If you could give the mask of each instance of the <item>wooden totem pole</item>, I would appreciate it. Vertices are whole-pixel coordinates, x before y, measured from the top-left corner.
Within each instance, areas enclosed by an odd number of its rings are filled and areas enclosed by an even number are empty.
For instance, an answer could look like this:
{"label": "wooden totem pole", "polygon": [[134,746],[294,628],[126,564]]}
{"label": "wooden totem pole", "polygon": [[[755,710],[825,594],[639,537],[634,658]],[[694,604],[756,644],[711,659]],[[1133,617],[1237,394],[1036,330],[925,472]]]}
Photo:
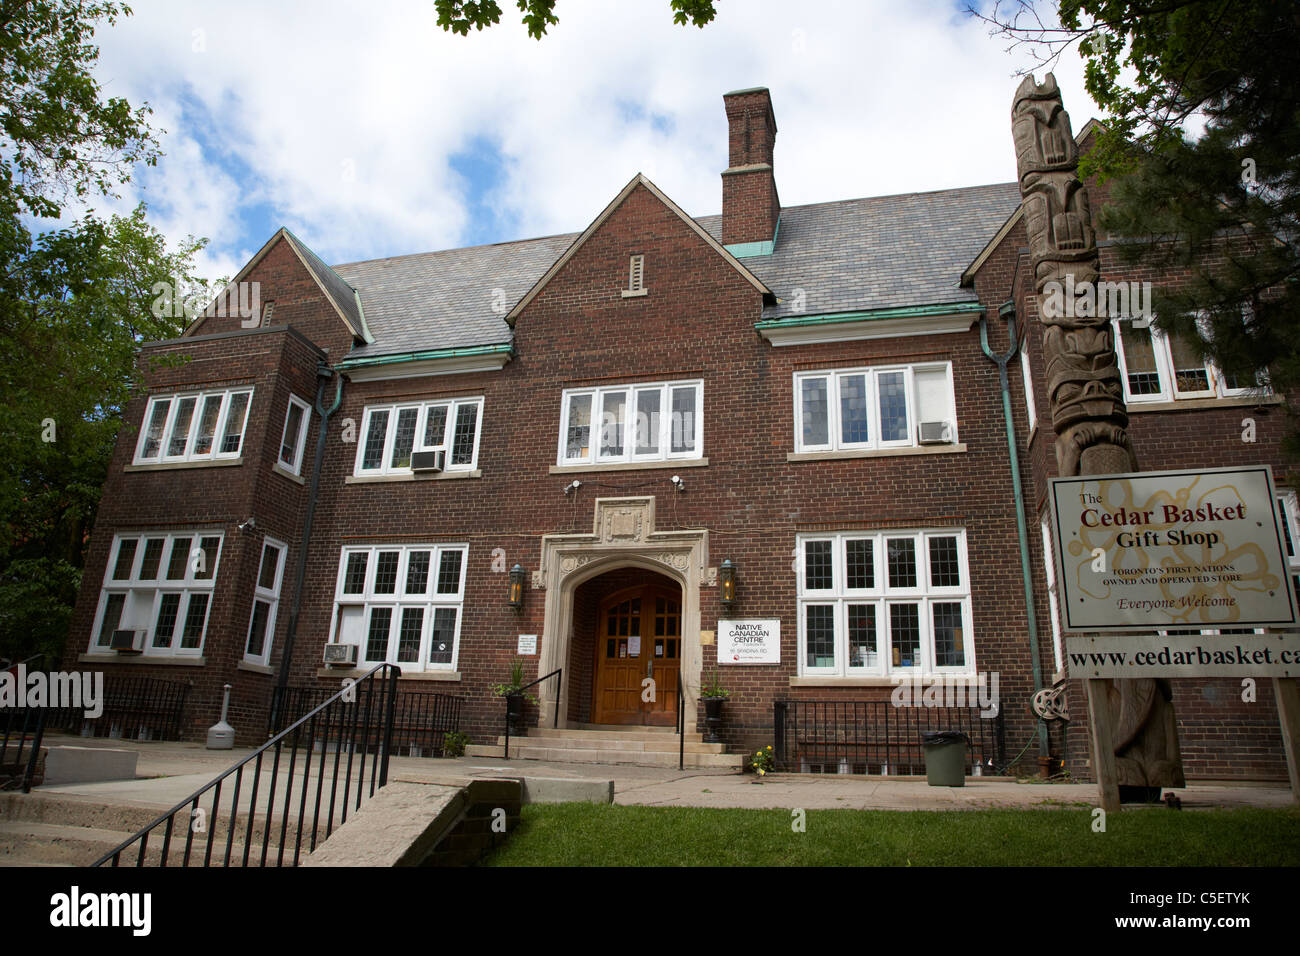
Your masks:
{"label": "wooden totem pole", "polygon": [[[1104,304],[1079,317],[1069,297],[1051,296],[1065,307],[1045,312],[1047,287],[1081,289],[1100,280],[1099,259],[1086,190],[1077,175],[1077,147],[1055,78],[1050,72],[1041,86],[1028,75],[1014,94],[1012,126],[1035,290],[1039,297],[1047,381],[1059,476],[1136,473],[1137,459],[1127,431],[1128,420],[1120,374]],[[1105,810],[1119,809],[1119,787],[1153,789],[1185,786],[1169,681],[1148,679],[1116,680],[1087,680],[1093,763]]]}

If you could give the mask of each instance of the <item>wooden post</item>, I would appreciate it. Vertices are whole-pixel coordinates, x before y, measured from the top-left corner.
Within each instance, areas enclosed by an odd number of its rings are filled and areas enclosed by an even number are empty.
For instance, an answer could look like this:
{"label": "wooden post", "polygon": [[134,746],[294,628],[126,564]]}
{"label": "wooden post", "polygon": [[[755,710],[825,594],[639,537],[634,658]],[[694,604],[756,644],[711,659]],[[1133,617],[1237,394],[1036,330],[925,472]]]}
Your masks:
{"label": "wooden post", "polygon": [[1108,696],[1109,680],[1089,678],[1086,682],[1093,768],[1097,781],[1100,805],[1107,813],[1119,811],[1121,806],[1119,794]]}
{"label": "wooden post", "polygon": [[1295,679],[1274,677],[1272,683],[1279,716],[1283,747],[1286,758],[1293,800],[1300,803],[1300,690]]}

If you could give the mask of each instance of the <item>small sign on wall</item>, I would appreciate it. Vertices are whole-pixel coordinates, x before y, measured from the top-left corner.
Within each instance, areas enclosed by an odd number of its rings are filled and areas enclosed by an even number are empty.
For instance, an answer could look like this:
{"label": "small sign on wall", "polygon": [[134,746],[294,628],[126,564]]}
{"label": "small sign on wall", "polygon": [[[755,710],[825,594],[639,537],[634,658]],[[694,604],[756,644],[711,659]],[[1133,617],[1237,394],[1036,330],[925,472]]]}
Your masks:
{"label": "small sign on wall", "polygon": [[717,661],[721,664],[774,664],[780,662],[780,620],[722,620],[718,626],[718,650]]}
{"label": "small sign on wall", "polygon": [[517,651],[518,655],[535,655],[537,652],[537,634],[531,634],[526,635],[522,634],[518,636]]}

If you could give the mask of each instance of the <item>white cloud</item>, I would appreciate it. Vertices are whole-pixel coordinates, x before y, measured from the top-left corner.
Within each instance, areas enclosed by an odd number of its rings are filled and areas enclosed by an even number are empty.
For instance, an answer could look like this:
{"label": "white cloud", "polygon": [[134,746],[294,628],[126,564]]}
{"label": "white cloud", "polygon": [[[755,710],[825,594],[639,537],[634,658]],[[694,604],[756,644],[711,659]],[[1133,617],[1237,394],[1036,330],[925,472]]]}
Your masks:
{"label": "white cloud", "polygon": [[[479,136],[502,145],[505,179],[486,202],[519,228],[509,239],[582,229],[634,173],[642,170],[692,215],[720,212],[720,174],[727,161],[723,91],[762,84],[771,89],[779,131],[776,158],[778,188],[785,205],[1012,180],[1015,174],[1009,112],[1017,65],[982,25],[941,4],[720,2],[717,20],[702,30],[674,25],[662,0],[559,4],[560,23],[540,42],[528,38],[508,3],[499,27],[457,38],[435,27],[432,3],[136,2],[133,16],[100,33],[100,76],[109,94],[152,103],[167,155],[124,194],[123,206],[141,196],[150,203],[152,219],[174,240],[192,232],[214,240],[205,260],[211,274],[232,274],[281,223],[289,226],[330,262],[461,246],[470,228],[464,182],[448,160]],[[1076,56],[1055,70],[1077,129],[1092,114]],[[667,132],[623,117],[628,102],[672,120]]]}

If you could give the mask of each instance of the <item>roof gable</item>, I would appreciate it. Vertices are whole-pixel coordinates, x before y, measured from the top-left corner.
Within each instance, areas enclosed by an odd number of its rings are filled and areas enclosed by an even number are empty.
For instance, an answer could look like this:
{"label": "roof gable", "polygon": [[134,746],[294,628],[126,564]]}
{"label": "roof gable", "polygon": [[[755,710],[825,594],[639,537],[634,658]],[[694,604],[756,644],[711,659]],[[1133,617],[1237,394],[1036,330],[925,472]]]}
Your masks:
{"label": "roof gable", "polygon": [[285,242],[311,277],[354,339],[369,343],[375,341],[367,328],[359,296],[355,290],[305,244],[285,227],[280,227],[182,334],[183,338],[192,336],[206,319],[215,315],[217,302],[230,290],[242,282],[279,242]]}
{"label": "roof gable", "polygon": [[519,315],[635,190],[637,186],[642,186],[678,217],[698,237],[717,253],[768,301],[774,300],[773,292],[701,225],[689,216],[641,173],[637,173],[556,261],[551,266],[504,318],[512,329]]}

